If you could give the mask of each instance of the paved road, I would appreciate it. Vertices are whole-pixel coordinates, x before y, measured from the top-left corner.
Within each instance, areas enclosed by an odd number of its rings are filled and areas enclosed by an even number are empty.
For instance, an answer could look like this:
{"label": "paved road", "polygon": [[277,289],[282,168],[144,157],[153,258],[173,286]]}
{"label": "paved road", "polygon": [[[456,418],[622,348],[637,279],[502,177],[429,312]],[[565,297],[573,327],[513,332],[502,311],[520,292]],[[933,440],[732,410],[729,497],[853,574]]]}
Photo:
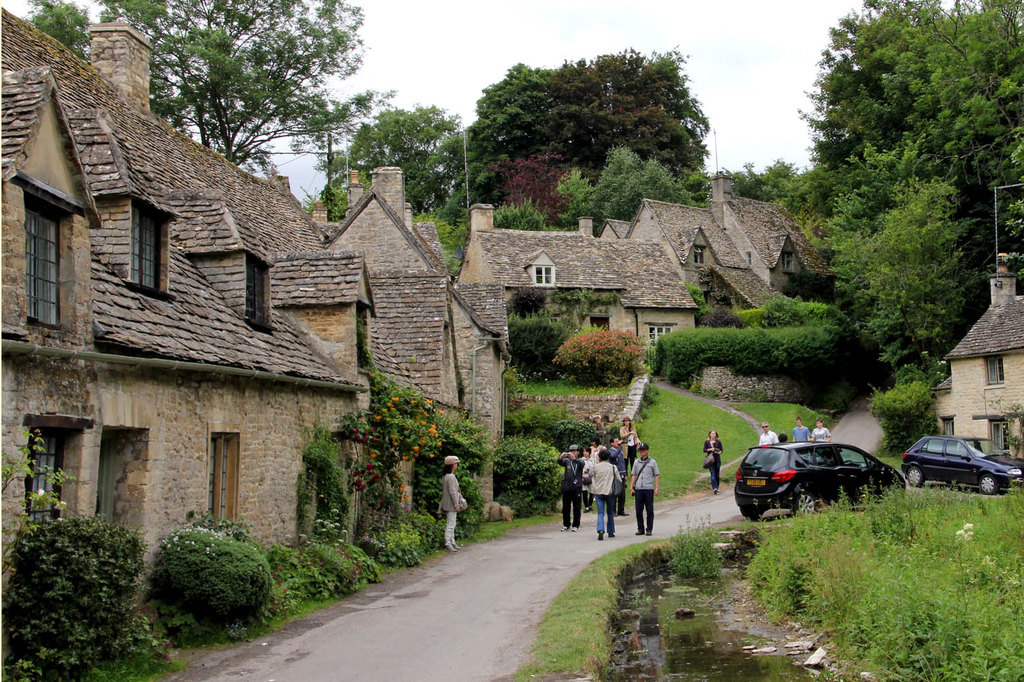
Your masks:
{"label": "paved road", "polygon": [[[581,533],[561,533],[559,522],[511,531],[498,540],[472,545],[455,554],[446,554],[423,566],[397,573],[338,604],[293,623],[257,641],[203,654],[186,670],[168,678],[177,682],[256,680],[279,682],[304,682],[314,680],[445,680],[497,680],[509,678],[528,659],[538,624],[552,601],[576,574],[597,557],[616,548],[649,539],[635,536],[635,520],[631,517],[617,517],[616,538],[596,541],[595,514],[585,514]],[[705,522],[720,523],[741,520],[731,494],[714,497],[704,493],[656,505],[654,538],[670,537],[681,527]]]}

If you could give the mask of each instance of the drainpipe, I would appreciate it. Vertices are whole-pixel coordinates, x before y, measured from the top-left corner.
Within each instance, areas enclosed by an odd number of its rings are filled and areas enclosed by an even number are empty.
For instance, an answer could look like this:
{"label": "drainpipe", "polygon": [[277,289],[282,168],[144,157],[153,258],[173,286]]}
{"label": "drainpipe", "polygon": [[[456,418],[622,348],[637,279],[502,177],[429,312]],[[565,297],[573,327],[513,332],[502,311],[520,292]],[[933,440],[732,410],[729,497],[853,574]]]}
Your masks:
{"label": "drainpipe", "polygon": [[638,338],[640,337],[639,332],[639,326],[638,313],[636,308],[633,309],[635,321],[635,334]]}
{"label": "drainpipe", "polygon": [[3,354],[48,357],[159,369],[179,370],[211,373],[216,375],[237,376],[317,388],[323,388],[349,393],[366,392],[366,388],[361,386],[294,376],[259,370],[209,364],[205,363],[130,356],[89,351],[62,349],[3,339],[1,349]]}

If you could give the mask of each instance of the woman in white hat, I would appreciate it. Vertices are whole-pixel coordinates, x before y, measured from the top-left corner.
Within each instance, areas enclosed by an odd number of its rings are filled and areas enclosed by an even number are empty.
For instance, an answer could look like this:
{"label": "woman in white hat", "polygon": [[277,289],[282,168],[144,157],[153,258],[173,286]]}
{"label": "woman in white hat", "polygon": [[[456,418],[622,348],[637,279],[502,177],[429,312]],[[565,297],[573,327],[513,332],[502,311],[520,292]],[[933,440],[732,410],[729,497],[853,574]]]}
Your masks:
{"label": "woman in white hat", "polygon": [[442,495],[438,511],[446,513],[446,522],[444,538],[445,549],[449,551],[458,551],[459,547],[455,544],[455,531],[457,519],[457,513],[465,510],[467,505],[465,500],[461,495],[459,484],[455,474],[459,461],[457,456],[452,455],[446,457],[444,463],[444,475],[442,481]]}

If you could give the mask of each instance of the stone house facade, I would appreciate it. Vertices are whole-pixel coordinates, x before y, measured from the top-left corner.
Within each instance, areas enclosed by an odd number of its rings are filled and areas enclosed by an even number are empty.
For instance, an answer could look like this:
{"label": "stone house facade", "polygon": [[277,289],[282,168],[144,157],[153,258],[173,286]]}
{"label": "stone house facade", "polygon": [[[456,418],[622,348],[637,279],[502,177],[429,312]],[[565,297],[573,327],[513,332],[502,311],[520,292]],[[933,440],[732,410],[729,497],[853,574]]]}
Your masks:
{"label": "stone house facade", "polygon": [[458,278],[459,284],[497,284],[503,289],[507,303],[521,289],[535,289],[545,292],[549,304],[562,292],[586,290],[600,294],[610,294],[584,312],[581,323],[606,328],[632,331],[647,345],[669,331],[694,327],[694,314],[697,307],[686,288],[678,267],[658,243],[635,240],[613,240],[594,237],[590,218],[580,218],[580,230],[568,232],[538,232],[496,229],[493,224],[493,207],[477,204],[472,207],[469,242]]}
{"label": "stone house facade", "polygon": [[[71,513],[103,515],[113,521],[139,527],[152,552],[158,540],[198,512],[248,521],[261,542],[294,540],[303,430],[317,424],[332,426],[340,416],[366,406],[368,380],[358,365],[358,329],[372,323],[372,283],[361,253],[323,247],[323,235],[280,181],[258,179],[172,129],[148,111],[148,41],[126,24],[93,27],[93,67],[83,63],[60,44],[4,11],[3,28],[3,351],[2,430],[5,455],[26,444],[25,430],[38,430],[44,443],[37,462],[64,469],[72,478],[59,493]],[[32,491],[51,485],[44,471],[9,485],[2,502],[8,514]]]}
{"label": "stone house facade", "polygon": [[1022,436],[1007,419],[1007,413],[1015,406],[1024,405],[1024,296],[1016,295],[1016,275],[1008,271],[1004,254],[1000,254],[997,270],[990,280],[991,300],[989,308],[946,358],[950,365],[951,376],[935,389],[935,406],[940,433],[989,438],[1006,447],[1007,435]]}

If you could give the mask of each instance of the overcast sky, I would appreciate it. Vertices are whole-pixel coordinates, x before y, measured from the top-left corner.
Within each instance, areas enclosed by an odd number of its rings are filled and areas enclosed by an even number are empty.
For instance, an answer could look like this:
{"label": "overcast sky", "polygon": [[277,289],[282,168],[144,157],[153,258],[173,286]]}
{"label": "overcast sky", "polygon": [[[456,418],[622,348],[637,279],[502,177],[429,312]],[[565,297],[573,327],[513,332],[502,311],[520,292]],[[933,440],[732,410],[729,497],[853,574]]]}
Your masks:
{"label": "overcast sky", "polygon": [[[358,75],[343,84],[341,96],[366,89],[395,90],[393,106],[405,108],[434,105],[460,116],[465,125],[475,120],[475,104],[485,87],[501,80],[510,66],[521,62],[533,67],[557,67],[567,60],[587,59],[632,48],[645,54],[677,49],[688,58],[685,67],[692,89],[718,138],[708,137],[708,169],[738,169],[750,161],[758,170],[779,158],[805,168],[809,162],[810,136],[799,112],[812,109],[806,94],[813,89],[822,50],[827,46],[829,30],[842,17],[861,7],[857,0],[722,0],[707,2],[654,0],[646,3],[603,0],[520,0],[516,3],[458,0],[354,0],[363,10],[364,65]],[[324,180],[308,157],[278,156],[279,173],[290,177],[293,191],[298,197],[318,192]],[[19,16],[25,16],[26,0],[11,0],[4,5]]]}

